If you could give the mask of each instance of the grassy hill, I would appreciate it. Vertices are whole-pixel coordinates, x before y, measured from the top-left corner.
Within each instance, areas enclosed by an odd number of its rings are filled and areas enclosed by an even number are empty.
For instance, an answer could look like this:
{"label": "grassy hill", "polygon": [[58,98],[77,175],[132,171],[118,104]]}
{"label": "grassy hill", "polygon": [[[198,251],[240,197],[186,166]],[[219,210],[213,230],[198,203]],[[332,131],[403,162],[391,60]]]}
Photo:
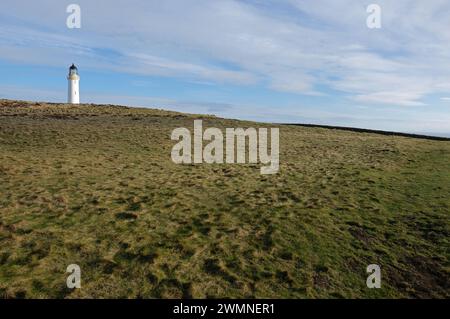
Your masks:
{"label": "grassy hill", "polygon": [[[260,175],[260,165],[223,164],[175,165],[169,155],[175,142],[170,140],[172,129],[179,127],[193,128],[193,119],[203,118],[204,127],[269,127],[262,124],[147,109],[86,105],[75,106],[0,100],[0,297],[81,298],[251,297],[312,298],[450,297],[449,239],[450,223],[450,142],[308,127],[280,126],[280,172],[275,175]],[[82,289],[66,289],[66,267],[70,264],[79,264],[82,272]],[[366,285],[368,264],[380,264],[382,273],[382,289],[368,289]]]}

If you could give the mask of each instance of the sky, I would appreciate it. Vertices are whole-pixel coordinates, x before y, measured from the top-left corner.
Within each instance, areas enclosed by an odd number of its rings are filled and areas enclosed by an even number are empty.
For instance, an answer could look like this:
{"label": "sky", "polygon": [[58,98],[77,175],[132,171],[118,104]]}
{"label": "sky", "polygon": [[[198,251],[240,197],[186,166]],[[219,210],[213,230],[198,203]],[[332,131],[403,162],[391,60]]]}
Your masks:
{"label": "sky", "polygon": [[[281,123],[301,123],[345,126],[435,135],[450,136],[450,0],[314,0],[157,0],[69,0],[1,0],[0,8],[0,98],[57,102],[66,102],[68,68],[73,62],[79,67],[81,103],[106,103],[173,110],[184,112],[214,114],[222,117]],[[374,3],[381,7],[381,29],[367,28],[367,6]],[[66,22],[70,14],[65,11],[70,4],[78,4],[81,9],[81,28],[68,28]]]}

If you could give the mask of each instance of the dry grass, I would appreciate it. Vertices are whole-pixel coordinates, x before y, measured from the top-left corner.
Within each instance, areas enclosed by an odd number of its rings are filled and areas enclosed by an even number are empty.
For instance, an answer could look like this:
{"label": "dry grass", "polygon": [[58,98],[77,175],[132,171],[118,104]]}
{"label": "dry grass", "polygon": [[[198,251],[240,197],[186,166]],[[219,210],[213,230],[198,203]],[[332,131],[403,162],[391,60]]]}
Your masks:
{"label": "dry grass", "polygon": [[[280,126],[281,162],[279,175],[260,176],[259,165],[175,165],[170,158],[171,147],[170,132],[177,127],[192,127],[197,116],[156,110],[87,105],[75,106],[0,101],[0,297],[69,298],[132,298],[275,297],[286,298],[349,297],[368,298],[391,297],[449,297],[449,272],[450,142],[435,141],[324,129]],[[382,290],[366,289],[366,265],[377,262],[382,268]],[[82,271],[82,289],[72,291],[65,287],[67,264],[80,264]],[[204,127],[257,127],[261,124],[203,116]]]}

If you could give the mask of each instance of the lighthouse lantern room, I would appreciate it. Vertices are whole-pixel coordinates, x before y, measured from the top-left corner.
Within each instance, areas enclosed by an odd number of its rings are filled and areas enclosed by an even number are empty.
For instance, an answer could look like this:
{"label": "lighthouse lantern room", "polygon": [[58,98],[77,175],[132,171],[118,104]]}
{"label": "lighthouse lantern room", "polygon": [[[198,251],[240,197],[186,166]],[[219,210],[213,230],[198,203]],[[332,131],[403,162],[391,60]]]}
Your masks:
{"label": "lighthouse lantern room", "polygon": [[73,63],[69,69],[69,73],[67,78],[68,80],[68,103],[71,104],[79,104],[80,102],[79,81],[80,79],[77,68]]}

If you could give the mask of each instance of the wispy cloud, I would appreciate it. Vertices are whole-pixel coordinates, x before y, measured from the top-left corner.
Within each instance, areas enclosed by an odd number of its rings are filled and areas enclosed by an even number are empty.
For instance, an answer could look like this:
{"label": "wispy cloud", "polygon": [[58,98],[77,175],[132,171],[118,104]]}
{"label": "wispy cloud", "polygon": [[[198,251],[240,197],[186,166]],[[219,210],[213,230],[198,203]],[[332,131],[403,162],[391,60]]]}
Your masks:
{"label": "wispy cloud", "polygon": [[[8,4],[8,13],[29,20],[30,25],[42,24],[42,30],[12,25],[1,29],[0,38],[2,49],[0,57],[15,60],[19,59],[32,63],[58,63],[68,55],[75,56],[87,64],[102,68],[131,73],[187,77],[198,79],[230,82],[243,85],[259,83],[269,89],[301,94],[317,94],[324,83],[332,88],[353,96],[358,101],[404,105],[422,105],[421,98],[428,94],[439,92],[441,81],[450,82],[449,63],[440,64],[450,56],[448,18],[442,12],[449,12],[450,5],[447,1],[434,0],[423,3],[407,1],[379,1],[382,8],[384,27],[380,30],[369,30],[365,25],[366,13],[361,2],[356,0],[311,2],[291,0],[261,6],[241,1],[164,1],[133,1],[108,2],[107,7],[85,1],[79,1],[83,11],[83,28],[75,37],[65,29],[61,15],[52,19],[35,13],[47,6],[50,12],[56,1],[39,1],[32,4],[19,1]],[[280,7],[291,8],[278,14],[270,14]],[[116,56],[108,57],[104,50],[117,52]],[[233,65],[231,69],[222,63]]]}

